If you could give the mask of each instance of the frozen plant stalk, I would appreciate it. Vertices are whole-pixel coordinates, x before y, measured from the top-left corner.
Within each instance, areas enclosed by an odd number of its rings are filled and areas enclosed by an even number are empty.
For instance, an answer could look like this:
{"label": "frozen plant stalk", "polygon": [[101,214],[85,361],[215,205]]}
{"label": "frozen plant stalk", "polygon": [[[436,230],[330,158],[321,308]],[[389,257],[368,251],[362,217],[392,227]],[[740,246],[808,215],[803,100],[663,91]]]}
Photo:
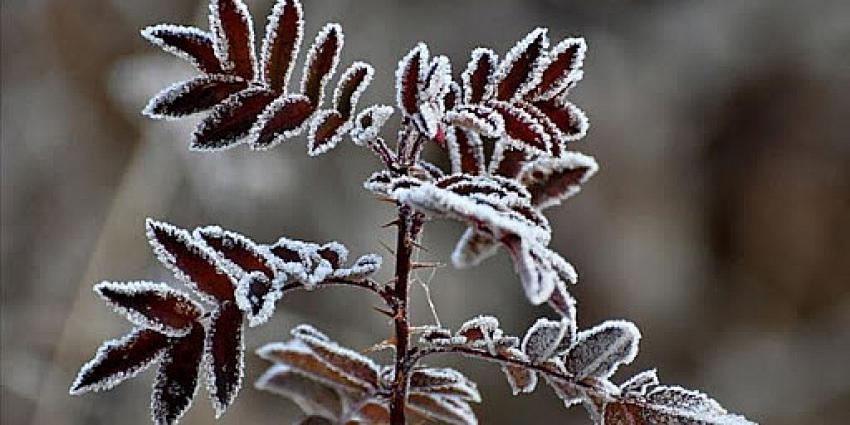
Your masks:
{"label": "frozen plant stalk", "polygon": [[[239,393],[243,378],[245,328],[266,324],[278,303],[291,291],[347,286],[373,292],[394,324],[394,363],[383,366],[356,351],[340,346],[324,333],[304,323],[291,329],[291,340],[263,345],[256,353],[273,364],[254,385],[290,399],[305,412],[300,424],[358,423],[399,425],[432,421],[454,424],[477,424],[472,404],[482,402],[476,384],[455,369],[425,366],[427,356],[458,354],[499,364],[514,394],[533,392],[542,379],[568,407],[583,404],[594,423],[609,424],[750,424],[745,418],[729,413],[703,393],[660,384],[655,369],[642,372],[618,385],[610,380],[620,365],[628,364],[637,356],[640,332],[632,322],[613,320],[579,331],[575,303],[567,288],[579,279],[574,267],[549,247],[552,232],[544,211],[574,196],[599,167],[592,157],[567,149],[585,135],[589,124],[584,113],[567,99],[571,89],[581,80],[586,44],[582,38],[569,38],[551,45],[545,28],[534,29],[501,58],[486,47],[474,50],[457,83],[448,57],[432,54],[422,42],[400,60],[396,73],[397,106],[371,105],[358,111],[358,101],[375,74],[369,63],[356,62],[347,67],[331,91],[344,40],[340,24],[325,24],[306,53],[302,81],[293,89],[289,83],[303,41],[303,9],[299,0],[278,0],[269,16],[259,55],[255,53],[253,23],[242,0],[211,0],[210,30],[162,24],[141,31],[154,44],[194,64],[201,75],[168,87],[150,101],[143,113],[154,119],[172,119],[198,113],[206,114],[192,135],[190,149],[202,151],[226,150],[244,143],[253,150],[270,149],[306,131],[309,156],[325,154],[347,138],[376,154],[383,168],[366,179],[363,187],[397,206],[394,278],[383,284],[373,279],[383,260],[371,253],[350,261],[348,249],[338,242],[314,243],[285,238],[264,244],[214,225],[188,230],[149,218],[145,230],[155,256],[191,291],[191,295],[159,282],[102,282],[93,289],[134,327],[125,337],[104,343],[90,362],[83,366],[69,391],[74,395],[111,388],[157,363],[158,367],[150,408],[155,424],[175,424],[188,409],[202,379],[217,416],[223,415]],[[532,304],[549,304],[552,317],[540,317],[522,337],[505,334],[494,316],[476,316],[452,330],[436,326],[415,326],[408,309],[411,271],[432,265],[413,261],[425,222],[439,217],[467,224],[451,258],[456,267],[476,266],[504,247],[511,259],[525,295]],[[425,148],[438,149],[448,157],[449,171],[420,159]],[[387,143],[380,135],[397,109],[400,120],[396,143]],[[328,105],[323,100],[329,90],[334,96]]]}

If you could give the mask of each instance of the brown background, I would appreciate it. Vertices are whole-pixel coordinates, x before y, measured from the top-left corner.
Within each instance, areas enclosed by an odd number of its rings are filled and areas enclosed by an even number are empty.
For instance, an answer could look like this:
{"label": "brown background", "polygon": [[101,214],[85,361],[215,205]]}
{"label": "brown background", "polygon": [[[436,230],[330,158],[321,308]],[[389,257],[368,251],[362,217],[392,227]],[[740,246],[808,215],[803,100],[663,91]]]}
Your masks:
{"label": "brown background", "polygon": [[[585,79],[572,97],[591,116],[591,134],[575,148],[595,155],[603,167],[579,197],[550,214],[555,232],[553,245],[580,270],[582,281],[576,288],[581,326],[590,326],[606,318],[629,318],[643,329],[642,353],[628,372],[659,366],[663,381],[704,389],[730,408],[765,424],[843,423],[850,411],[850,169],[850,3],[783,1],[475,1],[307,0],[306,7],[308,38],[326,21],[341,21],[346,31],[345,64],[357,58],[372,62],[379,72],[364,102],[391,102],[395,61],[419,39],[453,59],[456,76],[471,49],[482,44],[502,52],[534,26],[550,26],[553,38],[582,34],[590,44]],[[307,159],[303,138],[263,155],[241,148],[211,156],[186,151],[192,122],[151,122],[137,112],[157,89],[192,73],[187,65],[145,44],[137,30],[158,22],[206,24],[205,5],[194,1],[21,0],[2,3],[2,423],[66,424],[148,423],[149,373],[106,393],[71,398],[66,391],[76,371],[103,339],[121,335],[129,326],[95,298],[90,286],[103,279],[171,279],[148,251],[142,221],[149,215],[188,227],[215,222],[268,242],[282,235],[320,241],[338,238],[356,254],[381,251],[379,241],[391,242],[392,234],[378,228],[393,212],[360,188],[360,183],[377,165],[374,157],[349,145],[317,159]],[[430,283],[441,319],[452,326],[477,313],[498,314],[507,330],[518,333],[545,312],[527,305],[504,254],[473,271],[440,270]],[[369,309],[370,298],[342,291],[296,295],[282,302],[271,324],[249,334],[248,349],[283,338],[290,327],[307,320],[359,350],[387,336],[388,326]],[[483,424],[587,423],[579,409],[565,411],[548,389],[514,399],[496,367],[463,361],[462,366],[479,381],[486,402],[476,409]],[[297,414],[292,404],[249,387],[264,365],[249,354],[246,387],[221,424],[287,423]],[[425,240],[428,259],[445,260],[462,228],[454,223],[434,223]],[[184,423],[212,423],[210,404],[201,393]],[[260,30],[271,1],[249,0]],[[421,290],[415,290],[417,323],[429,321]]]}

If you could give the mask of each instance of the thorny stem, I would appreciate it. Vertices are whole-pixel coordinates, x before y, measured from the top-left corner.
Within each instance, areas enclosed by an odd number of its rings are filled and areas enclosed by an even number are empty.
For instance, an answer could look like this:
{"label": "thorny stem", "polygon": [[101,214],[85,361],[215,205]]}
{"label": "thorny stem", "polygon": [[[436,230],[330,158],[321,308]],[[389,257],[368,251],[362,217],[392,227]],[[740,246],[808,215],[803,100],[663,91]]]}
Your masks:
{"label": "thorny stem", "polygon": [[395,364],[395,372],[390,403],[390,420],[392,425],[405,425],[405,408],[407,393],[409,364],[411,353],[409,346],[410,340],[409,317],[409,309],[408,311],[411,263],[414,241],[421,227],[421,216],[414,213],[409,206],[399,206],[399,212],[396,253],[396,273],[395,284],[393,292],[396,299],[394,314],[396,355]]}
{"label": "thorny stem", "polygon": [[[320,283],[315,287],[318,289],[334,286],[349,286],[367,290],[380,296],[388,307],[392,307],[395,303],[395,299],[391,293],[390,293],[373,280],[367,279],[362,281],[358,280],[332,279]],[[305,289],[303,284],[296,282],[284,284],[281,290],[284,293],[301,289]]]}

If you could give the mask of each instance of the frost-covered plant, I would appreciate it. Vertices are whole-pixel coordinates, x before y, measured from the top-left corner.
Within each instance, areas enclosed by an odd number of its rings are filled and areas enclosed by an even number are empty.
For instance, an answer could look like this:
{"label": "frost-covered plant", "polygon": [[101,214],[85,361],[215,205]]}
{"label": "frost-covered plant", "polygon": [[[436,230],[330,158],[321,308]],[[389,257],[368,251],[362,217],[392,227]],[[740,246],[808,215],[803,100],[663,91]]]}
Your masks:
{"label": "frost-covered plant", "polygon": [[[175,423],[189,407],[202,377],[218,416],[235,400],[243,381],[244,323],[252,327],[265,324],[287,292],[345,285],[376,293],[395,325],[394,337],[383,344],[395,352],[395,362],[386,366],[341,345],[307,324],[294,327],[289,341],[264,345],[256,354],[273,363],[255,386],[291,399],[305,412],[301,424],[348,423],[403,425],[408,418],[457,424],[477,424],[471,404],[482,401],[475,383],[455,369],[424,366],[424,359],[441,354],[459,354],[500,364],[514,394],[533,392],[541,378],[568,406],[582,404],[595,422],[609,424],[749,424],[700,392],[660,384],[654,369],[642,372],[616,386],[610,379],[620,365],[631,363],[638,352],[639,329],[628,321],[614,320],[578,331],[575,302],[566,287],[579,279],[572,266],[549,247],[552,232],[543,211],[575,195],[598,168],[593,158],[567,149],[570,143],[585,136],[588,125],[584,113],[566,99],[581,77],[586,45],[582,38],[569,38],[550,46],[545,28],[532,31],[501,59],[491,49],[477,48],[456,83],[447,56],[431,56],[425,44],[416,45],[399,63],[397,73],[397,109],[401,117],[396,143],[388,144],[380,135],[396,108],[376,104],[356,112],[359,97],[372,80],[373,68],[357,61],[340,76],[330,105],[323,104],[326,88],[337,67],[343,42],[342,28],[335,23],[324,26],[309,49],[297,91],[288,88],[303,36],[302,6],[298,0],[278,0],[269,18],[259,57],[255,53],[252,21],[242,0],[212,0],[209,31],[172,25],[152,26],[141,33],[154,44],[193,63],[202,74],[167,88],[151,100],[144,113],[153,118],[174,118],[209,111],[192,136],[191,149],[205,151],[233,148],[242,142],[257,150],[270,148],[306,130],[310,156],[328,152],[346,137],[375,153],[384,167],[365,180],[365,187],[398,208],[394,278],[383,284],[372,278],[381,266],[381,257],[370,253],[348,263],[348,249],[336,242],[320,244],[283,238],[267,245],[213,225],[190,230],[148,219],[145,232],[157,257],[195,296],[157,282],[98,283],[94,291],[135,326],[125,337],[106,342],[80,372],[70,389],[72,394],[108,389],[158,363],[151,406],[154,423]],[[408,309],[412,270],[434,265],[412,261],[426,220],[435,218],[458,220],[468,225],[451,258],[457,268],[476,265],[505,247],[531,304],[549,303],[555,318],[539,318],[522,337],[504,334],[496,317],[478,316],[460,325],[454,332],[438,325],[414,326]],[[421,159],[421,152],[432,146],[449,158],[449,171]]]}

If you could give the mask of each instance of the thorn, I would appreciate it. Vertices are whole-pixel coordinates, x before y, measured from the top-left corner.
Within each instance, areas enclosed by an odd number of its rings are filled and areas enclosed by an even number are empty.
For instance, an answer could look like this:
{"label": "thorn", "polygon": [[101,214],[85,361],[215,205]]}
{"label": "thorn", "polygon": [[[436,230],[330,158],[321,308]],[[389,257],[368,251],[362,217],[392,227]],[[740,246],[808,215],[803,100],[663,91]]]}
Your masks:
{"label": "thorn", "polygon": [[398,226],[401,223],[399,219],[396,219],[392,221],[381,226],[382,228],[386,228],[394,226]]}
{"label": "thorn", "polygon": [[362,350],[362,353],[366,354],[385,350],[390,349],[395,349],[395,337],[390,338],[377,343],[372,346]]}
{"label": "thorn", "polygon": [[396,317],[394,313],[388,310],[378,306],[373,306],[373,309],[378,312],[391,318],[392,318]]}

